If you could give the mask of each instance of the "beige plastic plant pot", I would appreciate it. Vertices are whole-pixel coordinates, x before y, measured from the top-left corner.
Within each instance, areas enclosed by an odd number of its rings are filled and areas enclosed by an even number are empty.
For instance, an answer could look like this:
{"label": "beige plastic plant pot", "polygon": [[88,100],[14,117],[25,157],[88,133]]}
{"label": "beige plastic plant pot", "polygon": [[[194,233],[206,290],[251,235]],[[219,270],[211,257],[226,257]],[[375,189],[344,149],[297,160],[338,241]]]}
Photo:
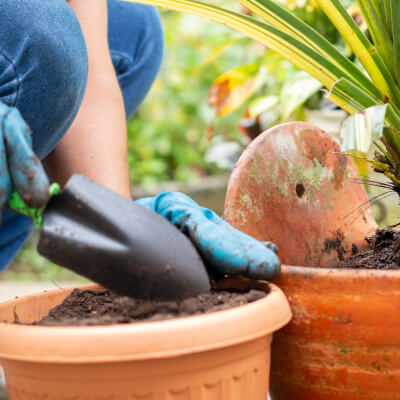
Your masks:
{"label": "beige plastic plant pot", "polygon": [[[209,314],[164,321],[110,326],[70,327],[54,327],[32,326],[13,324],[16,314],[21,322],[28,323],[41,319],[53,307],[62,302],[72,289],[52,291],[20,298],[0,305],[0,337],[0,362],[4,368],[10,399],[111,399],[160,400],[265,400],[267,395],[270,363],[270,346],[273,332],[287,324],[291,318],[291,312],[285,296],[277,286],[271,285],[271,292],[264,298],[243,306]],[[97,289],[97,285],[83,288]]]}

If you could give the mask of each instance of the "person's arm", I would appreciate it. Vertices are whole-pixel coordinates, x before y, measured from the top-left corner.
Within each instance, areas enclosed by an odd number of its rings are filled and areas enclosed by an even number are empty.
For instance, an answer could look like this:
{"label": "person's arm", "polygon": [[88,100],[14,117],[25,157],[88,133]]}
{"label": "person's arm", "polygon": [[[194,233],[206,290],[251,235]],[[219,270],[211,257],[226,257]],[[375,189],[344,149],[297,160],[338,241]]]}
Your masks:
{"label": "person's arm", "polygon": [[85,37],[88,52],[89,64],[88,82],[82,105],[76,118],[70,129],[52,152],[45,160],[45,165],[52,179],[63,185],[73,173],[81,173],[126,197],[131,197],[129,181],[129,171],[127,157],[127,139],[125,115],[122,95],[112,63],[109,51],[107,33],[107,0],[69,0],[68,2],[78,17]]}

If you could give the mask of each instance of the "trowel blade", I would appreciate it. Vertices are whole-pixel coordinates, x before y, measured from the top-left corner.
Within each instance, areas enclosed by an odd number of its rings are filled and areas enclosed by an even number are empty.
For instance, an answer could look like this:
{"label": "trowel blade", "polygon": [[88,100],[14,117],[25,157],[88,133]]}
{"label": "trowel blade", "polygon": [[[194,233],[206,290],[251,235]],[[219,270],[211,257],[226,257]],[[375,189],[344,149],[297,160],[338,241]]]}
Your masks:
{"label": "trowel blade", "polygon": [[84,276],[121,295],[126,295],[138,298],[168,301],[191,297],[210,290],[210,283],[206,269],[196,250],[188,238],[169,222],[156,213],[141,206],[130,200],[126,199],[81,175],[73,175],[61,193],[51,199],[43,215],[43,222],[38,245],[38,252],[45,257]]}

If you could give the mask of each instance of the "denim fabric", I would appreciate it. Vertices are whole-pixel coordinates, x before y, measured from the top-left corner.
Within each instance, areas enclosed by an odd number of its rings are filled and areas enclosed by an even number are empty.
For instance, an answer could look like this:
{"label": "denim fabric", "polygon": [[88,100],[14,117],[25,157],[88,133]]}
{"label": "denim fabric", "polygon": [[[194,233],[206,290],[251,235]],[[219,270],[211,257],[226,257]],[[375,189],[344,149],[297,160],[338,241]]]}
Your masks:
{"label": "denim fabric", "polygon": [[[79,109],[86,85],[88,64],[85,42],[77,18],[65,0],[0,0],[0,101],[12,106],[17,107],[33,131],[33,148],[41,160],[51,151],[66,132]],[[110,52],[123,95],[127,118],[133,115],[149,90],[161,64],[163,49],[163,35],[159,16],[156,8],[118,0],[108,0]],[[32,229],[32,221],[9,210],[4,210],[0,232],[0,271],[9,265],[29,235]]]}
{"label": "denim fabric", "polygon": [[159,70],[162,60],[164,43],[163,34],[160,18],[156,8],[144,5],[118,0],[108,0],[109,22],[109,45],[112,59],[123,94],[127,118],[131,118],[147,94]]}

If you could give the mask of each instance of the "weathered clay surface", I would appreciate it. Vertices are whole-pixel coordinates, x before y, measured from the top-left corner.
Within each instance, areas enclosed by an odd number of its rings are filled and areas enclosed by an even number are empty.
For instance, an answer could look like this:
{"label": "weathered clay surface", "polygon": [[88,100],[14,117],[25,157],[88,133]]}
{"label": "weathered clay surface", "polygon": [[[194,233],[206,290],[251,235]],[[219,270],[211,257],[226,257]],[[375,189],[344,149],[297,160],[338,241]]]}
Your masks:
{"label": "weathered clay surface", "polygon": [[358,173],[350,157],[341,154],[339,145],[329,134],[307,123],[296,122],[279,125],[265,132],[252,142],[243,153],[232,174],[227,189],[224,218],[238,229],[260,240],[273,242],[278,245],[281,264],[323,267],[329,267],[351,254],[353,242],[361,249],[366,246],[365,236],[373,234],[377,227],[371,211],[369,207],[362,207],[363,212],[353,210],[362,205],[368,205],[368,199]]}
{"label": "weathered clay surface", "polygon": [[400,320],[399,316],[400,304],[400,271],[307,268],[283,266],[281,275],[273,280],[287,296],[293,312],[293,318],[290,324],[275,334],[272,349],[270,394],[273,400],[400,400]]}

